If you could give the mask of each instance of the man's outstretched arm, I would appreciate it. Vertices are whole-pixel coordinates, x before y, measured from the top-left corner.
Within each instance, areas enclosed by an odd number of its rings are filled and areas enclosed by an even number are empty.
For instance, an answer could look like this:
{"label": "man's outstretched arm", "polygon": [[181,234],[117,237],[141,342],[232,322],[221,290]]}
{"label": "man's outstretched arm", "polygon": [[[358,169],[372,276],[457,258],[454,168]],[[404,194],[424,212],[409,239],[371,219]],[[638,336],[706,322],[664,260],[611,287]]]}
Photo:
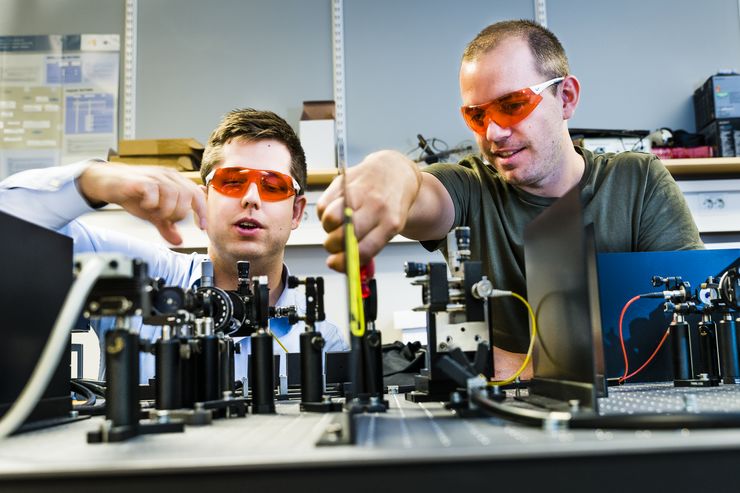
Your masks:
{"label": "man's outstretched arm", "polygon": [[182,243],[175,223],[187,216],[191,208],[198,217],[200,226],[205,228],[205,195],[200,187],[172,169],[154,167],[111,164],[100,161],[85,161],[65,166],[29,170],[12,175],[0,183],[0,210],[44,227],[59,230],[79,216],[108,203],[118,204],[130,213],[153,223],[165,239],[174,244]]}
{"label": "man's outstretched arm", "polygon": [[200,187],[173,169],[159,167],[137,166],[137,167],[115,164],[97,162],[88,167],[77,179],[77,185],[83,197],[93,206],[109,203],[117,204],[132,215],[148,221],[155,225],[163,238],[175,245],[182,243],[182,239],[175,223],[186,217],[191,210],[195,212],[201,228],[205,228],[206,209],[205,195]]}
{"label": "man's outstretched arm", "polygon": [[[374,256],[397,234],[418,240],[442,239],[450,230],[454,221],[454,205],[448,192],[438,179],[427,173],[421,173],[415,163],[402,154],[395,151],[379,151],[368,156],[359,164],[348,169],[346,186],[350,205],[354,211],[353,217],[354,227],[359,243],[361,262],[365,263]],[[343,211],[344,202],[342,177],[336,177],[320,198],[317,207],[318,214],[328,235],[323,244],[330,254],[326,264],[339,272],[344,270]]]}

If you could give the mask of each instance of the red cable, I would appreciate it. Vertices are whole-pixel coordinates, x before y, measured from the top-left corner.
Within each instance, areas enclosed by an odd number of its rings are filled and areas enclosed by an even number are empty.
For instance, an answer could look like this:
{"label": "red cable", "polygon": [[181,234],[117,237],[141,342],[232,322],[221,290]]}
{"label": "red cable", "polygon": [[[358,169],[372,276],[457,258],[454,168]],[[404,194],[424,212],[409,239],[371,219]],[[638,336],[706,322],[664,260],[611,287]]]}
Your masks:
{"label": "red cable", "polygon": [[620,383],[634,376],[644,369],[653,359],[659,351],[664,343],[670,332],[670,329],[666,329],[665,334],[652,354],[648,359],[642,366],[632,373],[621,378]]}
{"label": "red cable", "polygon": [[628,378],[629,366],[628,358],[623,335],[623,319],[627,309],[630,305],[642,297],[638,295],[629,300],[624,306],[621,312],[619,320],[619,337],[623,355],[625,368],[623,376],[620,378],[620,382]]}

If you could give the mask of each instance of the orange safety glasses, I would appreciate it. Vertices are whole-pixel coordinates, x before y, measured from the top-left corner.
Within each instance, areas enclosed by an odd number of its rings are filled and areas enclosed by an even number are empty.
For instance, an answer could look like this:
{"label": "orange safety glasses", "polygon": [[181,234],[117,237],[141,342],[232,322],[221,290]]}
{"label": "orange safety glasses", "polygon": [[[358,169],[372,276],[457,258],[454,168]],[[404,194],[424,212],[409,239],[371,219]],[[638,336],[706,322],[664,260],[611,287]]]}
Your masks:
{"label": "orange safety glasses", "polygon": [[251,183],[255,183],[262,200],[271,202],[284,200],[300,192],[300,187],[295,178],[279,172],[270,170],[259,170],[242,167],[221,167],[210,172],[207,176],[205,182],[206,186],[211,185],[217,192],[230,197],[239,198],[243,197]]}
{"label": "orange safety glasses", "polygon": [[564,80],[564,77],[558,77],[536,85],[504,95],[492,101],[483,104],[460,107],[464,119],[469,128],[479,135],[485,137],[488,125],[492,121],[502,128],[510,127],[524,120],[538,105],[542,99],[541,93],[547,88]]}

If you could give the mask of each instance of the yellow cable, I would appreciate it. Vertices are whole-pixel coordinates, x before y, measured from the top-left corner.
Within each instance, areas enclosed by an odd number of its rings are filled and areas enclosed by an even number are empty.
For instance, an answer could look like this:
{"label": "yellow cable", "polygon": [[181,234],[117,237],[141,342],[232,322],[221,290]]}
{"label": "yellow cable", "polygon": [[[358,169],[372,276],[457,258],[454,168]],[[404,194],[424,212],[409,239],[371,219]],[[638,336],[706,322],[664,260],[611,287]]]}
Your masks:
{"label": "yellow cable", "polygon": [[349,208],[345,208],[345,248],[346,270],[348,278],[350,329],[353,336],[359,337],[363,337],[365,329],[364,310],[362,294],[360,271],[359,246],[352,222],[352,210]]}
{"label": "yellow cable", "polygon": [[288,352],[287,348],[286,348],[275,334],[270,331],[269,331],[271,336],[274,338],[274,339],[287,354]]}
{"label": "yellow cable", "polygon": [[537,330],[536,321],[533,309],[526,299],[520,295],[512,292],[511,296],[518,299],[526,306],[530,316],[532,324],[531,338],[526,357],[519,369],[510,377],[504,380],[498,381],[489,381],[488,386],[496,386],[505,385],[514,382],[526,368],[530,362],[537,334]]}

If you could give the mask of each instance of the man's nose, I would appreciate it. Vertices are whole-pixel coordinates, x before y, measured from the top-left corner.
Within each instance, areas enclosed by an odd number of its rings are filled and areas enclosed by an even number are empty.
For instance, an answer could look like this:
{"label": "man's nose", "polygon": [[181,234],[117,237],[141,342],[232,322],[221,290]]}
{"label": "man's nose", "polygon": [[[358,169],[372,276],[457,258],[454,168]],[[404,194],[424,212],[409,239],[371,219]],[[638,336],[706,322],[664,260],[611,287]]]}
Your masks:
{"label": "man's nose", "polygon": [[512,132],[511,127],[503,127],[499,125],[490,118],[487,123],[485,139],[491,142],[496,142],[504,140],[510,136]]}
{"label": "man's nose", "polygon": [[261,206],[261,199],[258,188],[256,183],[253,182],[248,184],[247,190],[241,199],[241,203],[242,207],[247,208],[251,205],[252,206],[258,208]]}

